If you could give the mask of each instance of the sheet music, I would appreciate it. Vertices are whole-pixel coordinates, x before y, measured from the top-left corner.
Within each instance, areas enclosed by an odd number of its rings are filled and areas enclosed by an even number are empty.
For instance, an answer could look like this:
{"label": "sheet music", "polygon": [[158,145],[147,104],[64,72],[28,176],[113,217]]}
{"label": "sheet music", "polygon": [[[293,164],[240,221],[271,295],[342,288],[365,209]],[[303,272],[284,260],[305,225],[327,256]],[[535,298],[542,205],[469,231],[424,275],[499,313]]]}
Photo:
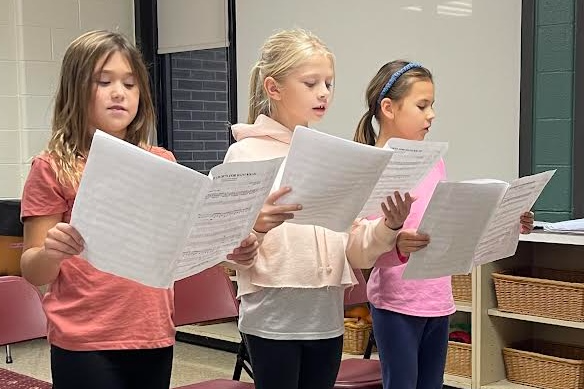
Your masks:
{"label": "sheet music", "polygon": [[381,214],[381,209],[380,204],[385,201],[387,196],[393,195],[395,191],[399,191],[402,195],[413,190],[423,179],[444,155],[448,148],[448,143],[443,142],[415,141],[396,138],[392,138],[388,142],[385,147],[395,151],[389,163],[384,170],[359,216],[364,217],[375,214]]}
{"label": "sheet music", "polygon": [[199,207],[200,211],[195,214],[191,224],[190,231],[176,268],[176,280],[184,278],[197,273],[226,260],[226,255],[233,251],[251,231],[267,195],[268,197],[283,157],[269,160],[254,162],[235,162],[217,166],[212,169],[210,175],[213,179],[213,183]]}
{"label": "sheet music", "polygon": [[317,225],[336,231],[346,231],[357,216],[378,180],[381,173],[393,154],[389,149],[382,149],[339,138],[303,127],[297,126],[294,133],[279,187],[290,186],[292,191],[280,199],[280,203],[302,204],[303,209],[295,213],[295,217],[287,222],[299,224]]}
{"label": "sheet music", "polygon": [[495,183],[449,182],[440,182],[435,191],[425,212],[418,230],[430,236],[430,243],[426,248],[411,254],[403,275],[403,279],[426,279],[458,274],[466,274],[471,270],[475,249],[492,215],[495,208],[503,196],[508,184],[503,182]]}
{"label": "sheet music", "polygon": [[581,219],[575,219],[558,222],[553,223],[549,223],[543,222],[541,223],[544,230],[548,232],[558,233],[575,234],[584,234],[584,219],[580,218]]}
{"label": "sheet music", "polygon": [[518,243],[520,231],[520,216],[525,212],[529,211],[555,172],[554,170],[516,179],[512,182],[495,213],[476,250],[473,262],[477,265],[483,264],[514,255],[516,251]]}
{"label": "sheet music", "polygon": [[82,256],[98,269],[137,281],[147,285],[167,288],[173,285],[174,278],[174,263],[180,252],[180,243],[188,232],[184,226],[191,217],[190,213],[199,196],[211,182],[206,176],[155,155],[97,130],[94,136],[89,155],[72,212],[71,224],[80,232],[86,243]]}

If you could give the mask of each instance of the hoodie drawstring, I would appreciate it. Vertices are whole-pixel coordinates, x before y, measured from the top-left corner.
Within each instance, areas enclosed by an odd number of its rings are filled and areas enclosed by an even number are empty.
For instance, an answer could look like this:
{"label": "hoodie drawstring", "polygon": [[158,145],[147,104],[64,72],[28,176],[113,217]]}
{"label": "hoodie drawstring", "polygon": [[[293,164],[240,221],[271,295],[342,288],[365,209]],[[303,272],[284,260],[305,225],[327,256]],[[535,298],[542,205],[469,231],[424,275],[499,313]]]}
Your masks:
{"label": "hoodie drawstring", "polygon": [[[322,239],[322,241],[325,246],[322,251],[320,244],[321,240],[319,238],[317,231],[316,226],[313,226],[314,233],[315,237],[315,241],[317,246],[317,252],[318,272],[322,274],[325,270],[328,275],[332,272],[332,268],[328,259],[326,248],[326,239]],[[323,229],[323,234],[325,233]]]}

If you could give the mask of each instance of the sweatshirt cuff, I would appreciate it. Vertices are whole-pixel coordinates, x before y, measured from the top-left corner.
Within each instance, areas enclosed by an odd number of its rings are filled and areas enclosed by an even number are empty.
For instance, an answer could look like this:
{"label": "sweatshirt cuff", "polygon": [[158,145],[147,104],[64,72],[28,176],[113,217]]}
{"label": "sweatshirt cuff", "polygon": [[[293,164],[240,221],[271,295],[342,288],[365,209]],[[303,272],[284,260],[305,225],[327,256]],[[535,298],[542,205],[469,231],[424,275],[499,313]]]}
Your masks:
{"label": "sweatshirt cuff", "polygon": [[381,242],[385,243],[387,246],[385,251],[390,251],[395,247],[397,236],[400,230],[393,230],[386,226],[383,218],[380,218],[377,225],[374,230],[374,234],[376,239]]}
{"label": "sweatshirt cuff", "polygon": [[254,266],[257,259],[257,255],[256,257],[250,264],[246,265],[243,265],[230,260],[227,260],[220,263],[223,266],[236,271],[242,271],[247,270]]}
{"label": "sweatshirt cuff", "polygon": [[266,233],[256,231],[255,229],[252,229],[252,231],[256,236],[258,240],[259,245],[260,244],[262,243],[264,238],[266,234]]}

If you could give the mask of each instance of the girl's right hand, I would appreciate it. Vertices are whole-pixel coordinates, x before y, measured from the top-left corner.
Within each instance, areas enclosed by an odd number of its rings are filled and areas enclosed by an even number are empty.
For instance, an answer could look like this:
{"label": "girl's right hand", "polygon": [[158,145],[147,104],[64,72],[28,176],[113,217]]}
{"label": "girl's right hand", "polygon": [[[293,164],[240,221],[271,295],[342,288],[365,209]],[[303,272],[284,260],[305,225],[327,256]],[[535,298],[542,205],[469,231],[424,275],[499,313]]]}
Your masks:
{"label": "girl's right hand", "polygon": [[415,229],[404,229],[406,230],[401,230],[397,236],[397,240],[396,245],[399,252],[406,256],[408,256],[412,253],[420,250],[424,248],[429,244],[430,240],[429,235],[420,233]]}
{"label": "girl's right hand", "polygon": [[83,251],[84,243],[83,239],[77,230],[68,223],[58,223],[48,231],[44,243],[44,250],[47,257],[48,258],[58,262],[75,255],[79,255]]}
{"label": "girl's right hand", "polygon": [[291,188],[287,187],[283,187],[272,193],[267,197],[261,210],[254,226],[254,230],[261,233],[265,233],[278,226],[287,220],[292,219],[294,216],[293,212],[303,209],[300,204],[285,204],[275,205],[276,201],[281,197],[291,191]]}

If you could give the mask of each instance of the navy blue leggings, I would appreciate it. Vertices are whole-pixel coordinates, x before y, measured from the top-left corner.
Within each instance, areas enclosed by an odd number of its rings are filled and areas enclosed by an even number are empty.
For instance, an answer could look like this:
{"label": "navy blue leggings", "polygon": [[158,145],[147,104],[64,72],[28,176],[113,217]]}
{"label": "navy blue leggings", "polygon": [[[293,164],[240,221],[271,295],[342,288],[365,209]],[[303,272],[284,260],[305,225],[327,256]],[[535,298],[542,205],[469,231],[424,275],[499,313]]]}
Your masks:
{"label": "navy blue leggings", "polygon": [[448,341],[449,316],[427,318],[405,315],[382,309],[378,309],[372,306],[372,312],[374,332],[382,368],[383,389],[442,389]]}

